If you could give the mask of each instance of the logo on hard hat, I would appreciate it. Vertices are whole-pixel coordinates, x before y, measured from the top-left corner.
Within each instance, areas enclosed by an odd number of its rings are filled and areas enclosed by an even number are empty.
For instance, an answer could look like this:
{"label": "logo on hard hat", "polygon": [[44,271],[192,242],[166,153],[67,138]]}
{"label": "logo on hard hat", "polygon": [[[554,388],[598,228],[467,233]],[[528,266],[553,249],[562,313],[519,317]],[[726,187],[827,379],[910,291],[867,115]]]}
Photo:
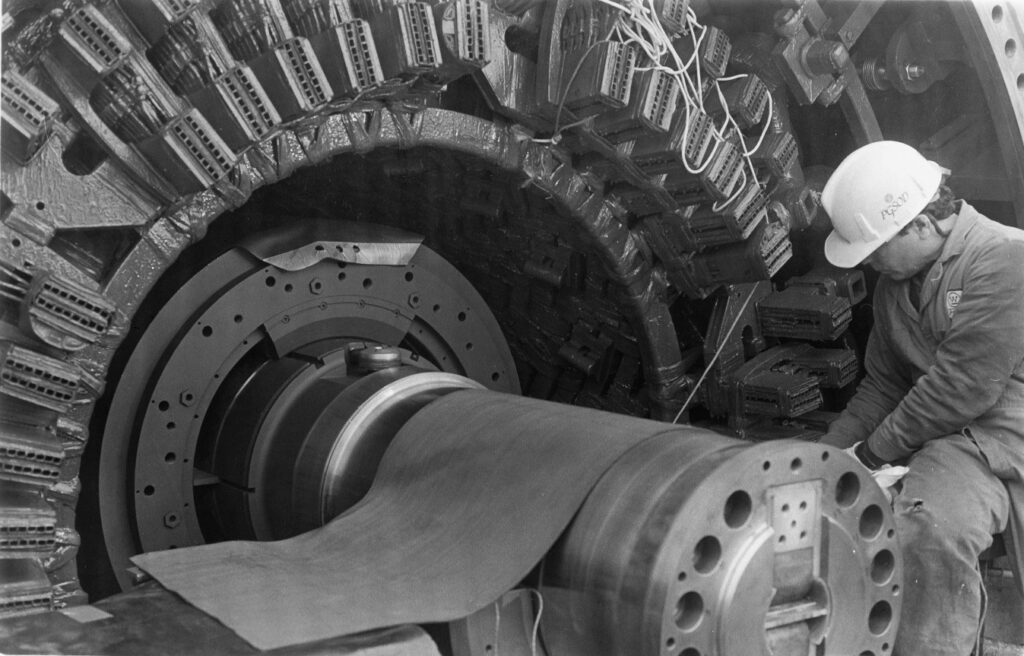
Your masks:
{"label": "logo on hard hat", "polygon": [[883,220],[895,218],[896,212],[909,200],[909,193],[906,191],[895,197],[891,194],[886,194],[885,199],[887,206],[881,210],[881,216]]}

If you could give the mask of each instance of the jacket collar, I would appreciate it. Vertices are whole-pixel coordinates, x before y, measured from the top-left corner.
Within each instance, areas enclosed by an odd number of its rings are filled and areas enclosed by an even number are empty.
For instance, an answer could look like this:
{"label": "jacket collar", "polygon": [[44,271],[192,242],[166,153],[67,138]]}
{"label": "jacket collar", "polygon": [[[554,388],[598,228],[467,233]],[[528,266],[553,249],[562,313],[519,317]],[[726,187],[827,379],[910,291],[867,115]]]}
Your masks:
{"label": "jacket collar", "polygon": [[941,264],[962,253],[965,247],[967,235],[977,222],[980,215],[972,206],[961,200],[959,212],[951,232],[947,238],[937,262]]}
{"label": "jacket collar", "polygon": [[909,294],[910,284],[909,280],[898,282],[897,302],[903,310],[912,316],[920,316],[932,301],[935,286],[942,277],[944,272],[944,264],[964,251],[968,234],[978,221],[979,213],[966,202],[961,200],[959,209],[952,229],[943,246],[938,257],[929,267],[923,281],[919,294],[918,308],[911,303]]}

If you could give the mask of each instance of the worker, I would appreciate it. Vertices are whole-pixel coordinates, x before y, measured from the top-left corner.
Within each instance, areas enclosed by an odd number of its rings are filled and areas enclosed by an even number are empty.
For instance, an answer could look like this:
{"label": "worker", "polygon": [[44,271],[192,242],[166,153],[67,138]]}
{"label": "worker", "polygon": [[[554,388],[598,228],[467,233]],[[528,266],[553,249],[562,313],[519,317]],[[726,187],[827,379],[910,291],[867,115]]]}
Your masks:
{"label": "worker", "polygon": [[830,426],[822,442],[847,449],[872,471],[893,464],[910,467],[892,498],[895,521],[904,558],[902,615],[894,651],[895,656],[968,656],[977,642],[984,609],[984,590],[978,567],[978,556],[992,544],[994,534],[1002,534],[1010,552],[1019,588],[1024,564],[1024,231],[988,219],[962,200],[956,200],[944,181],[945,170],[906,144],[882,140],[857,149],[838,166],[825,185],[821,200],[834,228],[825,241],[826,259],[844,269],[866,264],[880,274],[873,296],[874,325],[866,346],[865,376],[846,408]]}

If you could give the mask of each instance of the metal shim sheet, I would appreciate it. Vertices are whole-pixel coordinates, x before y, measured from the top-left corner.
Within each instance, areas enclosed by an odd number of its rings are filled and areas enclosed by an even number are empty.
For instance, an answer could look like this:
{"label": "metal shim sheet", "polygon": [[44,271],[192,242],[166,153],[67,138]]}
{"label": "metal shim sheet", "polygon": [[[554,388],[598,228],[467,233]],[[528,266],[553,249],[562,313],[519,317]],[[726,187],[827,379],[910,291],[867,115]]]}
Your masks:
{"label": "metal shim sheet", "polygon": [[459,391],[432,403],[406,424],[387,451],[374,486],[363,501],[322,528],[291,539],[271,543],[229,542],[135,556],[134,562],[168,588],[216,618],[257,648],[268,649],[393,625],[455,620],[483,608],[517,584],[541,559],[567,525],[599,477],[626,451],[654,434],[693,429],[489,392]]}

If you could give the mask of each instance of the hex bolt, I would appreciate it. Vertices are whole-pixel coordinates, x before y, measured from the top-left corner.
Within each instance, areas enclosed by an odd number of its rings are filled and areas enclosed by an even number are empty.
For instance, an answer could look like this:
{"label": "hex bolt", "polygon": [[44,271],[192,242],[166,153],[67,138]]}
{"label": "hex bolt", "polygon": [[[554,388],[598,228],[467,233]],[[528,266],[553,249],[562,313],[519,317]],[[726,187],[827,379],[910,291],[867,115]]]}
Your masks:
{"label": "hex bolt", "polygon": [[832,42],[832,47],[829,52],[829,59],[833,67],[833,70],[837,72],[841,71],[850,61],[850,55],[848,50],[844,44],[840,42]]}
{"label": "hex bolt", "polygon": [[817,103],[823,106],[830,106],[839,100],[846,88],[845,80],[841,77],[834,80],[821,92],[816,100]]}
{"label": "hex bolt", "polygon": [[193,392],[189,389],[185,389],[180,393],[179,398],[180,403],[185,407],[189,407],[193,405],[195,401],[195,396]]}
{"label": "hex bolt", "polygon": [[926,70],[924,66],[919,64],[908,64],[905,69],[907,79],[914,80],[921,78],[926,74]]}
{"label": "hex bolt", "polygon": [[837,41],[828,41],[817,39],[808,45],[804,51],[803,59],[806,70],[815,75],[827,75],[842,70],[850,60],[849,53],[844,45]]}
{"label": "hex bolt", "polygon": [[421,298],[418,293],[411,293],[408,298],[408,304],[411,308],[415,309],[419,307],[421,303]]}
{"label": "hex bolt", "polygon": [[168,512],[163,518],[164,525],[168,528],[175,528],[181,523],[181,519],[179,515],[175,512]]}
{"label": "hex bolt", "polygon": [[311,293],[316,294],[322,293],[323,289],[323,282],[318,278],[313,278],[309,283],[309,288]]}
{"label": "hex bolt", "polygon": [[798,12],[796,8],[788,7],[790,8],[785,8],[776,14],[775,21],[777,25],[783,25],[791,22],[797,18]]}

